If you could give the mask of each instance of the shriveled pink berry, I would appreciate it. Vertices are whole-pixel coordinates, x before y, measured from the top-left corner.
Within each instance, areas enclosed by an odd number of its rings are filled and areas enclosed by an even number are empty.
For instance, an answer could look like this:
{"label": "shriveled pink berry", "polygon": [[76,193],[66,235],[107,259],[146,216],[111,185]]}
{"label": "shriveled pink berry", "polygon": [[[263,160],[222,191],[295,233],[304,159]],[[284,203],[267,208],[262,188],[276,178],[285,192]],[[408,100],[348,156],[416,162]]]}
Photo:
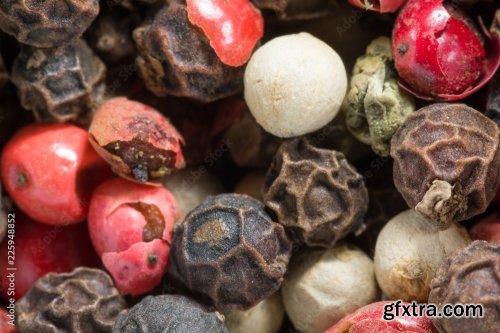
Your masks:
{"label": "shriveled pink berry", "polygon": [[260,11],[254,7],[250,0],[187,0],[188,18],[193,24],[201,28],[209,40],[212,47],[222,62],[227,65],[236,67],[244,65],[248,61],[257,42],[262,38],[264,29],[263,18]]}
{"label": "shriveled pink berry", "polygon": [[490,242],[495,242],[500,243],[500,215],[496,214],[491,215],[486,217],[480,220],[471,228],[470,233],[472,240],[484,240]]}
{"label": "shriveled pink berry", "polygon": [[100,185],[93,194],[90,206],[88,222],[91,238],[96,251],[103,261],[105,267],[111,274],[118,288],[122,293],[136,295],[144,293],[150,290],[159,283],[167,268],[170,245],[174,225],[180,214],[177,203],[173,195],[164,187],[153,187],[130,182],[120,178],[116,178],[107,181]]}
{"label": "shriveled pink berry", "polygon": [[[341,320],[335,325],[325,331],[324,333],[414,333],[438,333],[438,331],[434,326],[429,318],[425,316],[412,316],[402,315],[402,310],[401,305],[408,306],[411,304],[400,302],[399,312],[400,316],[395,316],[396,312],[394,303],[391,311],[387,310],[389,316],[384,317],[385,310],[384,307],[395,302],[391,301],[382,301],[367,305],[348,315]],[[394,315],[391,320],[390,314]]]}
{"label": "shriveled pink berry", "polygon": [[349,3],[359,8],[378,12],[383,13],[396,12],[407,0],[349,0]]}
{"label": "shriveled pink berry", "polygon": [[91,194],[96,186],[112,174],[107,164],[94,151],[88,141],[88,133],[84,130],[71,124],[32,124],[23,128],[14,135],[4,148],[1,159],[1,167],[2,181],[10,195],[20,209],[32,218],[43,223],[53,225],[67,225],[81,222],[86,218]]}
{"label": "shriveled pink berry", "polygon": [[[486,33],[484,37],[464,13],[452,5],[439,0],[414,0],[408,1],[399,13],[393,29],[393,51],[396,68],[401,78],[400,84],[405,89],[423,99],[436,100],[455,100],[465,97],[478,89],[488,81],[497,70],[500,58],[499,46],[500,42],[500,36]],[[486,52],[486,45],[489,52]]]}
{"label": "shriveled pink berry", "polygon": [[184,160],[181,149],[183,139],[173,125],[158,111],[142,103],[129,100],[123,96],[109,100],[100,106],[93,118],[89,131],[89,138],[91,143],[100,156],[104,158],[112,167],[113,171],[124,178],[141,183],[152,183],[157,182],[172,171],[184,167]]}

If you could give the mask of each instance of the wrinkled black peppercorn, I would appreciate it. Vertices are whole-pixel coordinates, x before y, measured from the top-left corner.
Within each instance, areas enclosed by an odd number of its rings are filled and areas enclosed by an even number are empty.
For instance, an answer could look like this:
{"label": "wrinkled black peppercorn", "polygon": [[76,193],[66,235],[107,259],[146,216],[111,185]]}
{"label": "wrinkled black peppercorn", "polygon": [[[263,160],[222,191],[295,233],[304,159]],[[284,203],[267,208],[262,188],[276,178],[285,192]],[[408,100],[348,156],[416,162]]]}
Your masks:
{"label": "wrinkled black peppercorn", "polygon": [[129,310],[127,314],[121,314],[113,328],[113,333],[202,333],[228,333],[223,321],[222,316],[206,307],[186,297],[177,295],[162,295],[158,296],[148,296]]}

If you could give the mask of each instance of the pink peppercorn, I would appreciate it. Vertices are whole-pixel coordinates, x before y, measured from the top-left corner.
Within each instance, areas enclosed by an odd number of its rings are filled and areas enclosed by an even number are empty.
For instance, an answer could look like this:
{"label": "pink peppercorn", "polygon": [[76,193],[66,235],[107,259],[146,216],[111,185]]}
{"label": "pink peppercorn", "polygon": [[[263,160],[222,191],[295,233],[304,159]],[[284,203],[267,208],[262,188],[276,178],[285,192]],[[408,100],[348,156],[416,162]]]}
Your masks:
{"label": "pink peppercorn", "polygon": [[92,197],[88,219],[90,235],[96,251],[103,261],[104,265],[113,277],[117,287],[122,293],[136,295],[144,293],[155,287],[160,281],[167,268],[170,245],[174,225],[180,214],[176,200],[170,192],[164,187],[153,187],[134,183],[119,178],[115,178],[105,182],[96,189]]}
{"label": "pink peppercorn", "polygon": [[95,187],[101,182],[112,175],[108,165],[95,152],[87,140],[88,133],[84,130],[71,124],[31,124],[18,131],[5,146],[1,158],[1,169],[2,181],[11,197],[19,208],[36,221],[52,225],[66,225],[81,222],[86,218],[91,194]]}

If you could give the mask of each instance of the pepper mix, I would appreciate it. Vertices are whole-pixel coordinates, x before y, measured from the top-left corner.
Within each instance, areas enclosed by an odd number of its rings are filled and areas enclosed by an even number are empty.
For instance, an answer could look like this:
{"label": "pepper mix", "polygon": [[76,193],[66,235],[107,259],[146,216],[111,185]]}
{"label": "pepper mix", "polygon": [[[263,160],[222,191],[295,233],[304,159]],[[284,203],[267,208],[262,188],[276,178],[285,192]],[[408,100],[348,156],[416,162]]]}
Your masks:
{"label": "pepper mix", "polygon": [[[138,332],[321,333],[401,332],[440,333],[499,331],[500,275],[500,77],[500,9],[495,1],[391,0],[368,1],[236,0],[49,0],[43,1],[5,0],[0,3],[0,147],[1,201],[0,210],[0,333],[25,332],[134,333]],[[392,299],[407,307],[412,301],[435,304],[440,310],[445,303],[475,303],[484,306],[483,318],[441,318],[428,315],[386,317]],[[6,275],[15,268],[14,280]]]}

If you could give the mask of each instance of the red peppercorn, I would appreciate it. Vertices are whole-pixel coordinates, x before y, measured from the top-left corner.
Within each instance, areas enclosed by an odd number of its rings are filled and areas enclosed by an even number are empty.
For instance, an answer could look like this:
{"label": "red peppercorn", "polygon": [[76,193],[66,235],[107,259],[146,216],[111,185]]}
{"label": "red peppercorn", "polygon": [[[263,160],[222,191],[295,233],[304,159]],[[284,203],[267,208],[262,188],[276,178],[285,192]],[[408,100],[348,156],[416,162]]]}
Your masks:
{"label": "red peppercorn", "polygon": [[407,2],[398,16],[393,29],[393,51],[396,68],[401,78],[400,84],[405,89],[421,98],[431,100],[457,100],[471,94],[487,82],[496,71],[500,62],[500,36],[486,34],[486,45],[485,39],[467,16],[457,8],[440,0],[415,0]]}
{"label": "red peppercorn", "polygon": [[[96,267],[98,263],[98,258],[93,250],[85,223],[67,226],[50,226],[39,223],[20,213],[15,213],[15,249],[9,246],[9,242],[5,241],[0,248],[0,293],[4,299],[19,299],[30,289],[37,279],[50,272],[69,272],[78,266]],[[8,277],[11,272],[15,272],[15,288],[9,290],[10,281]],[[12,251],[15,251],[15,257],[12,259]],[[15,266],[15,271],[7,269]]]}
{"label": "red peppercorn", "polygon": [[383,13],[395,12],[407,1],[405,0],[349,0],[349,3],[359,8],[378,12]]}
{"label": "red peppercorn", "polygon": [[114,172],[127,179],[141,183],[150,183],[157,182],[174,170],[184,167],[184,160],[181,149],[182,137],[164,116],[156,110],[144,104],[122,97],[109,100],[100,106],[93,118],[89,131],[89,140],[99,155],[105,159],[111,165]]}
{"label": "red peppercorn", "polygon": [[117,287],[122,293],[136,295],[149,291],[159,283],[167,268],[168,258],[174,223],[181,215],[176,201],[172,194],[164,187],[154,187],[142,185],[127,181],[120,178],[115,178],[105,182],[96,189],[92,197],[88,220],[91,239],[98,254],[103,261],[104,265],[113,277]]}
{"label": "red peppercorn", "polygon": [[236,67],[244,65],[248,61],[255,46],[258,41],[263,36],[264,24],[262,16],[259,10],[248,0],[187,0],[188,17],[191,23],[199,27],[203,30],[210,42],[210,44],[222,62],[227,65]]}
{"label": "red peppercorn", "polygon": [[401,305],[409,306],[411,305],[402,301],[399,307],[399,312],[400,316],[395,316],[395,306],[392,304],[392,309],[387,311],[389,316],[394,315],[392,319],[384,317],[385,313],[385,307],[391,305],[392,301],[381,301],[364,306],[353,313],[345,317],[335,325],[324,332],[325,333],[401,333],[405,332],[420,333],[438,333],[438,330],[435,328],[430,319],[425,316],[413,316],[402,315],[402,310]]}
{"label": "red peppercorn", "polygon": [[16,333],[18,332],[14,324],[15,315],[15,311],[14,313],[9,315],[9,314],[4,308],[0,308],[0,332],[3,333]]}
{"label": "red peppercorn", "polygon": [[1,174],[4,185],[17,206],[32,218],[40,222],[53,225],[65,225],[80,222],[86,218],[91,194],[94,188],[103,180],[109,177],[111,173],[108,166],[95,152],[88,141],[88,136],[86,131],[70,124],[33,124],[25,127],[16,133],[6,145],[1,157]]}

